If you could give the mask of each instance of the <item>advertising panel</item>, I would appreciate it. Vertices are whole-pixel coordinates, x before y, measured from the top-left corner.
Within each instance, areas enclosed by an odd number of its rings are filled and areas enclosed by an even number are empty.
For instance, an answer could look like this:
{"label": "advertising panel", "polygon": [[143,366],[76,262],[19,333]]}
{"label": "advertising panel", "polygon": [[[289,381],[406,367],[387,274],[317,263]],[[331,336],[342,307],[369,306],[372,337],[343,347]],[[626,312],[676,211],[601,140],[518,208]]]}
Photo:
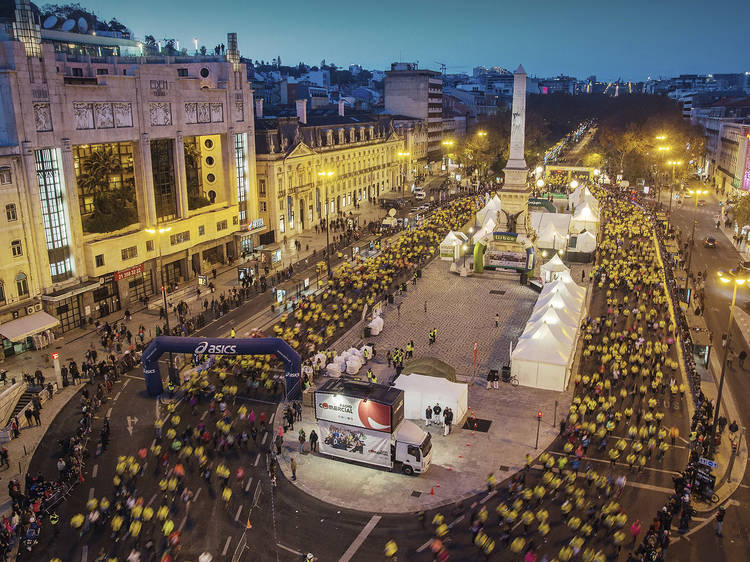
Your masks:
{"label": "advertising panel", "polygon": [[[357,397],[321,392],[315,392],[315,409],[316,419],[320,421],[328,421],[381,432],[390,433],[397,425],[391,417],[391,407],[388,405]],[[397,405],[400,409],[400,415],[403,420],[403,398],[402,396],[394,407],[394,414],[398,415]]]}
{"label": "advertising panel", "polygon": [[319,446],[320,452],[354,461],[386,467],[391,467],[390,436],[382,432],[353,427],[346,425],[328,422],[320,420],[318,424],[320,437]]}
{"label": "advertising panel", "polygon": [[486,255],[485,262],[485,268],[505,268],[523,270],[527,268],[527,255],[525,251],[518,252],[506,250],[489,250]]}

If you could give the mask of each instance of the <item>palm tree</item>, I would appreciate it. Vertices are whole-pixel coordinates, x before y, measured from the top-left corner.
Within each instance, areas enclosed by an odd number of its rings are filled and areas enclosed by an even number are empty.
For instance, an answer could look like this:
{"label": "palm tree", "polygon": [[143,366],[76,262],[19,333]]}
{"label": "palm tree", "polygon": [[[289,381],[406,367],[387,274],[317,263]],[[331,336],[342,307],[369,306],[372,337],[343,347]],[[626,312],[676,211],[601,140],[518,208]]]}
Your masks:
{"label": "palm tree", "polygon": [[78,179],[78,183],[84,195],[93,197],[95,201],[97,197],[110,190],[110,180],[113,175],[121,173],[121,163],[118,155],[110,148],[104,147],[94,151],[83,161],[82,174]]}
{"label": "palm tree", "polygon": [[112,148],[102,147],[95,150],[83,161],[81,174],[78,179],[82,195],[93,199],[93,211],[84,222],[85,229],[89,232],[108,232],[120,229],[137,221],[137,212],[132,184],[113,188],[111,184],[111,178],[121,172],[121,162],[118,154]]}

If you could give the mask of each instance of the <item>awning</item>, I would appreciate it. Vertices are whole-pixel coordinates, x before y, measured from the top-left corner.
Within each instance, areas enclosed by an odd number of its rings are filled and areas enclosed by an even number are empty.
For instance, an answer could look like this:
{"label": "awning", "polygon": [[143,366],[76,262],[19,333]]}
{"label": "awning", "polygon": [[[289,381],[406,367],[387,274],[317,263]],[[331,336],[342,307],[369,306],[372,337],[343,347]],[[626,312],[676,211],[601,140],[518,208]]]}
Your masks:
{"label": "awning", "polygon": [[0,335],[13,342],[18,342],[24,340],[25,338],[55,327],[59,324],[59,320],[53,316],[45,312],[38,312],[1,324],[0,325]]}
{"label": "awning", "polygon": [[99,285],[103,284],[103,280],[95,279],[87,280],[72,286],[66,287],[41,296],[42,300],[49,302],[55,302],[63,300],[94,289]]}

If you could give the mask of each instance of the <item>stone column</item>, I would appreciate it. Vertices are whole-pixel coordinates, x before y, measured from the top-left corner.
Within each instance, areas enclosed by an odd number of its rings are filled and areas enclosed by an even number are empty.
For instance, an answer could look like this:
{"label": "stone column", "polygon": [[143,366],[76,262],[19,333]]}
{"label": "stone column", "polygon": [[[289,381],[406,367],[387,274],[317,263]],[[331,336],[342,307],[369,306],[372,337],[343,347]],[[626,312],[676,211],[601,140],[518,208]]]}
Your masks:
{"label": "stone column", "polygon": [[526,184],[527,168],[524,155],[525,135],[526,76],[524,68],[520,65],[514,73],[514,82],[512,108],[512,116],[509,158],[505,170],[505,188],[516,189],[524,189]]}
{"label": "stone column", "polygon": [[65,203],[68,207],[69,225],[68,224],[71,248],[71,254],[74,259],[74,272],[79,277],[84,277],[87,273],[83,255],[83,233],[77,184],[71,143],[69,138],[62,138],[62,161],[63,175],[65,188],[64,193],[67,195]]}
{"label": "stone column", "polygon": [[153,227],[157,222],[153,177],[152,163],[150,141],[148,133],[142,133],[138,153],[140,157],[136,163],[140,164],[137,168],[136,177],[140,176],[140,180],[135,183],[140,192],[140,198],[143,202],[144,214],[143,218],[147,227]]}
{"label": "stone column", "polygon": [[40,195],[35,162],[34,150],[29,141],[23,141],[21,145],[26,184],[28,189],[28,198],[21,198],[20,203],[28,211],[24,216],[29,217],[31,225],[29,229],[33,246],[26,251],[35,252],[38,273],[40,277],[36,281],[37,286],[44,292],[44,288],[52,286],[46,240],[41,209]]}
{"label": "stone column", "polygon": [[186,180],[186,174],[184,148],[184,137],[181,131],[177,131],[174,144],[174,172],[176,196],[177,215],[180,219],[188,217],[188,200]]}

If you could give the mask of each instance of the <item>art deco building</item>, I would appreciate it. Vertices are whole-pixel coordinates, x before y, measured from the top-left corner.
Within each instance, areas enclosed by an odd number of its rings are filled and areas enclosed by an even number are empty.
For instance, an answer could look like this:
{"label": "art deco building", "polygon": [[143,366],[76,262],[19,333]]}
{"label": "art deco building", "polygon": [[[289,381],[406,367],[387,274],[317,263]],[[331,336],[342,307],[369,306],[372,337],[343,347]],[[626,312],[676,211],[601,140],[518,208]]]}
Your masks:
{"label": "art deco building", "polygon": [[0,335],[13,332],[15,339],[23,337],[5,324],[22,319],[29,336],[49,326],[50,318],[39,314],[40,305],[65,331],[113,311],[133,307],[135,302],[160,290],[162,272],[167,284],[187,280],[221,262],[238,257],[265,228],[258,220],[255,181],[253,95],[237,50],[236,35],[229,34],[227,56],[195,57],[98,57],[60,53],[34,33],[34,12],[15,14],[32,32],[0,39],[0,203],[5,209],[0,228]]}

